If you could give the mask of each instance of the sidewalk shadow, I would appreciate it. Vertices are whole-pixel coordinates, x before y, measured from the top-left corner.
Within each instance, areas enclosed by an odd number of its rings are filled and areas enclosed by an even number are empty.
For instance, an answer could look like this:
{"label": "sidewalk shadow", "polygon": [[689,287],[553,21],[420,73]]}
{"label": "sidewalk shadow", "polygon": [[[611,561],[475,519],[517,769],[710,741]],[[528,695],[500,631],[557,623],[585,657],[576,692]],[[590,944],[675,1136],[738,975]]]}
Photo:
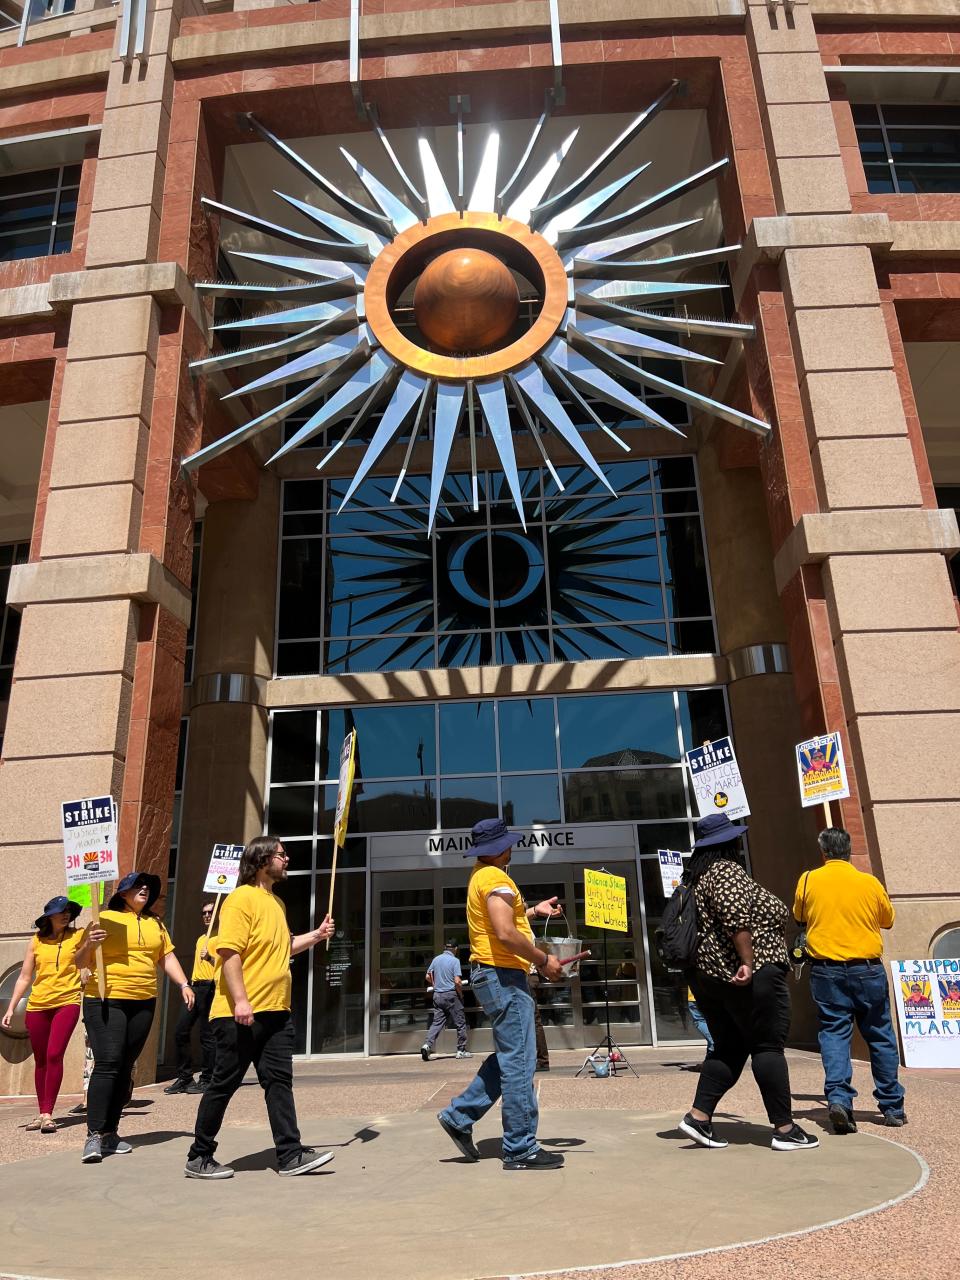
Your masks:
{"label": "sidewalk shadow", "polygon": [[[716,1129],[717,1136],[734,1146],[769,1146],[770,1138],[770,1127],[743,1121],[740,1117],[715,1113],[714,1122],[720,1121]],[[681,1150],[702,1150],[701,1146],[676,1127],[656,1132],[655,1136],[659,1139],[685,1144]]]}
{"label": "sidewalk shadow", "polygon": [[[561,1152],[567,1151],[572,1148],[586,1145],[586,1140],[578,1137],[556,1137],[554,1138],[540,1138],[539,1142],[542,1147],[555,1149]],[[502,1160],[502,1140],[498,1138],[483,1138],[476,1143],[481,1159],[493,1159]],[[460,1165],[474,1163],[464,1156],[444,1158],[439,1163]]]}
{"label": "sidewalk shadow", "polygon": [[195,1134],[191,1131],[160,1130],[152,1132],[131,1135],[130,1140],[135,1149],[157,1145],[180,1138],[188,1137],[192,1138]]}
{"label": "sidewalk shadow", "polygon": [[[271,1147],[261,1151],[230,1160],[230,1165],[237,1173],[270,1170],[276,1172],[277,1168],[277,1158],[275,1148]],[[334,1174],[336,1171],[328,1165],[298,1176],[305,1177],[314,1177]]]}

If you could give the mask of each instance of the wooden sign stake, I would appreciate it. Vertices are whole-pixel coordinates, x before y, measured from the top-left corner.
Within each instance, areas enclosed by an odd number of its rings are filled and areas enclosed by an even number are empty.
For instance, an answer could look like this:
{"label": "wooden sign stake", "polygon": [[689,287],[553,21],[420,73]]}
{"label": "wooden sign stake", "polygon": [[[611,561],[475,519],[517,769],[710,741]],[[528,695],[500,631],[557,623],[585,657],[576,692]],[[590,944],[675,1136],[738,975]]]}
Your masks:
{"label": "wooden sign stake", "polygon": [[[106,988],[105,966],[100,943],[95,948],[96,955],[97,985],[101,1000],[105,998]],[[100,882],[90,884],[90,890],[92,921],[95,928],[100,928],[100,912],[99,908]]]}

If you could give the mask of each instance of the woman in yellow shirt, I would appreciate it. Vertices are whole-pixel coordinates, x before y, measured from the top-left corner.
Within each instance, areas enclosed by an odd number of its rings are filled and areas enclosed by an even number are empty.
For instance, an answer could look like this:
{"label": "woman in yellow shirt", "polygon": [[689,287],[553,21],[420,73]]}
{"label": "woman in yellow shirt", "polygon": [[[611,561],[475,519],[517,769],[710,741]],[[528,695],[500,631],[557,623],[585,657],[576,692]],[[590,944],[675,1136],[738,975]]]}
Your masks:
{"label": "woman in yellow shirt", "polygon": [[92,983],[84,999],[84,1022],[95,1063],[89,1084],[87,1104],[88,1132],[82,1156],[83,1163],[99,1163],[104,1155],[127,1154],[133,1147],[119,1139],[117,1129],[135,1064],[147,1041],[156,1008],[158,966],[180,987],[186,1007],[192,1007],[195,996],[173,951],[173,944],[161,920],[151,911],[160,894],[161,882],[158,876],[133,872],[120,880],[106,910],[100,913],[100,928],[88,927],[78,953],[78,964],[84,964],[99,944],[103,956],[106,986],[103,1000]]}
{"label": "woman in yellow shirt", "polygon": [[0,1024],[9,1030],[15,1008],[32,983],[25,1018],[35,1062],[35,1084],[40,1116],[25,1127],[46,1134],[56,1132],[57,1126],[52,1115],[62,1081],[65,1051],[79,1019],[81,992],[81,974],[75,960],[82,934],[71,926],[81,909],[79,904],[59,895],[49,901],[35,923],[37,932],[30,942],[8,1006]]}

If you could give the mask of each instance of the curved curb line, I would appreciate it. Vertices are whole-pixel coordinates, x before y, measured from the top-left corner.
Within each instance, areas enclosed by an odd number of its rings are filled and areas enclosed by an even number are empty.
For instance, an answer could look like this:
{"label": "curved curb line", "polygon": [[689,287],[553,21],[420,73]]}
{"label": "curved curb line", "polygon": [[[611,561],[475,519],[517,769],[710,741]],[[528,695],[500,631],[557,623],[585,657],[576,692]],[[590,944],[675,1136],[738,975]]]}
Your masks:
{"label": "curved curb line", "polygon": [[[931,1170],[923,1156],[904,1144],[880,1135],[869,1134],[864,1136],[898,1147],[912,1155],[920,1166],[920,1177],[911,1188],[897,1196],[878,1204],[841,1217],[811,1226],[755,1239],[683,1252],[563,1268],[546,1271],[515,1273],[508,1276],[504,1280],[534,1280],[538,1277],[548,1276],[590,1274],[628,1266],[640,1266],[653,1263],[697,1257],[754,1247],[782,1240],[808,1235],[863,1218],[892,1207],[913,1196],[923,1189],[929,1180]],[[34,1277],[12,1277],[11,1280],[42,1280]]]}

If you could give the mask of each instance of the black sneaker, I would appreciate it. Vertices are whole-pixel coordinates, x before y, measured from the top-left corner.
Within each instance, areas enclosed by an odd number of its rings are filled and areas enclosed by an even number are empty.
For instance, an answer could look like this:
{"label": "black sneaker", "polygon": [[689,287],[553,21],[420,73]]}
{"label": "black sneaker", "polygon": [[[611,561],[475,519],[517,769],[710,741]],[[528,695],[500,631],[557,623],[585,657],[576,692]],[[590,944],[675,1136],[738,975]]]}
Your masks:
{"label": "black sneaker", "polygon": [[423,1044],[420,1049],[421,1057],[424,1062],[428,1062],[431,1057],[432,1051],[429,1045]]}
{"label": "black sneaker", "polygon": [[191,1095],[204,1094],[206,1087],[198,1082],[192,1080],[183,1091],[186,1094]]}
{"label": "black sneaker", "polygon": [[211,1179],[220,1180],[232,1178],[235,1172],[233,1168],[219,1164],[211,1157],[198,1156],[188,1160],[184,1171],[186,1177],[196,1179]]}
{"label": "black sneaker", "polygon": [[319,1152],[311,1148],[304,1148],[295,1158],[278,1169],[279,1176],[297,1176],[301,1174],[305,1174],[317,1169],[331,1161],[335,1157],[333,1152]]}
{"label": "black sneaker", "polygon": [[828,1117],[835,1134],[843,1135],[857,1132],[857,1126],[851,1110],[839,1103],[831,1103],[828,1108]]}
{"label": "black sneaker", "polygon": [[901,1111],[900,1112],[888,1111],[883,1114],[883,1122],[886,1127],[902,1127],[908,1122],[905,1113]]}
{"label": "black sneaker", "polygon": [[168,1095],[174,1095],[188,1092],[193,1082],[193,1077],[183,1079],[177,1078],[167,1087],[162,1091]]}
{"label": "black sneaker", "polygon": [[695,1118],[688,1112],[683,1118],[678,1127],[681,1131],[700,1145],[707,1148],[723,1149],[729,1145],[727,1141],[718,1137],[714,1133],[711,1122],[701,1122]]}
{"label": "black sneaker", "polygon": [[564,1156],[559,1153],[552,1153],[539,1148],[534,1154],[519,1159],[503,1160],[503,1170],[508,1171],[542,1169],[558,1169],[564,1166]]}
{"label": "black sneaker", "polygon": [[771,1141],[771,1148],[776,1151],[792,1151],[817,1148],[820,1144],[818,1138],[807,1133],[794,1123],[792,1129],[785,1133],[774,1130]]}
{"label": "black sneaker", "polygon": [[441,1126],[464,1156],[471,1162],[476,1162],[480,1160],[480,1153],[473,1141],[471,1131],[459,1129],[448,1122],[442,1113],[437,1113],[437,1119]]}

